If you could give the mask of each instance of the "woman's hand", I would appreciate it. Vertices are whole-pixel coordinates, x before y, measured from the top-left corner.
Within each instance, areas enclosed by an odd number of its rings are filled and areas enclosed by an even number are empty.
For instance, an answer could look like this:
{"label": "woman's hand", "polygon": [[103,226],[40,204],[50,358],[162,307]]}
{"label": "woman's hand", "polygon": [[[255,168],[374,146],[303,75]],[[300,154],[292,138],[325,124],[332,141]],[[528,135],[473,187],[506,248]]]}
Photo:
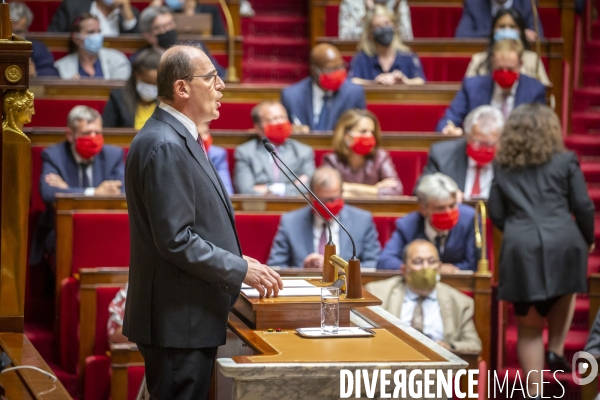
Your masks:
{"label": "woman's hand", "polygon": [[398,185],[398,181],[396,179],[390,178],[386,178],[376,184],[375,186],[379,189],[394,188]]}
{"label": "woman's hand", "polygon": [[402,73],[399,71],[394,71],[394,72],[384,73],[379,74],[374,80],[375,83],[385,85],[391,85],[395,84],[398,80],[397,76],[398,76],[395,72],[397,72]]}

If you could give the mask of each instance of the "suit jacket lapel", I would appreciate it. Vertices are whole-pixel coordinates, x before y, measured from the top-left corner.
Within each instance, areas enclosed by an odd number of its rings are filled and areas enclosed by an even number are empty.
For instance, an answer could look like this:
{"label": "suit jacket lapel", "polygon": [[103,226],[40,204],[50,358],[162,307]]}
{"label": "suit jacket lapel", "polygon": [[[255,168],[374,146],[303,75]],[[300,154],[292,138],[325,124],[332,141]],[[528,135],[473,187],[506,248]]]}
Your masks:
{"label": "suit jacket lapel", "polygon": [[103,180],[103,171],[105,167],[105,160],[101,151],[95,158],[93,162],[92,173],[92,185],[95,187],[99,186]]}
{"label": "suit jacket lapel", "polygon": [[458,171],[456,178],[456,182],[458,186],[462,191],[466,190],[465,185],[466,175],[468,167],[468,158],[466,155],[466,140],[461,147],[460,145],[460,150],[454,158],[455,168],[449,169],[453,171]]}
{"label": "suit jacket lapel", "polygon": [[454,326],[454,318],[450,310],[449,306],[450,302],[450,298],[446,289],[441,285],[436,285],[437,294],[444,330],[444,341],[448,343],[454,338],[455,332],[453,332]]}
{"label": "suit jacket lapel", "polygon": [[525,102],[522,98],[526,94],[527,90],[528,89],[524,87],[525,80],[520,78],[519,77],[519,82],[515,95],[514,103],[513,107],[515,108],[519,105]]}
{"label": "suit jacket lapel", "polygon": [[276,168],[272,160],[272,156],[267,152],[262,143],[260,139],[256,139],[256,150],[255,154],[259,157],[261,165],[266,174],[270,177],[270,181],[275,182],[274,175],[274,168]]}
{"label": "suit jacket lapel", "polygon": [[[297,227],[297,231],[303,233],[299,235],[298,234],[297,239],[300,243],[298,243],[298,247],[305,256],[311,254],[315,252],[314,246],[313,225],[313,218],[319,218],[312,214],[312,208],[310,207],[303,208],[304,212],[300,216],[298,222],[300,226]],[[304,260],[300,260],[300,264],[301,262]]]}
{"label": "suit jacket lapel", "polygon": [[405,294],[405,283],[402,277],[399,278],[399,283],[394,287],[390,293],[388,300],[388,307],[387,311],[388,311],[399,319],[401,316],[402,307]]}
{"label": "suit jacket lapel", "polygon": [[477,104],[473,109],[481,105],[487,105],[491,104],[494,90],[494,81],[491,77],[491,75],[487,76],[486,75],[486,80],[488,80],[488,84],[486,85],[482,85],[482,89],[481,94],[482,92],[483,101],[481,104]]}
{"label": "suit jacket lapel", "polygon": [[304,96],[308,106],[304,108],[306,121],[308,126],[312,128],[314,127],[313,121],[314,117],[313,108],[314,107],[313,102],[313,93],[312,86],[313,82],[311,78],[307,78],[307,84],[305,90],[305,94]]}
{"label": "suit jacket lapel", "polygon": [[65,172],[66,176],[66,182],[69,186],[80,187],[79,172],[79,165],[76,161],[72,152],[70,143],[67,141],[65,141],[65,153],[66,151],[67,164],[71,164],[66,166]]}

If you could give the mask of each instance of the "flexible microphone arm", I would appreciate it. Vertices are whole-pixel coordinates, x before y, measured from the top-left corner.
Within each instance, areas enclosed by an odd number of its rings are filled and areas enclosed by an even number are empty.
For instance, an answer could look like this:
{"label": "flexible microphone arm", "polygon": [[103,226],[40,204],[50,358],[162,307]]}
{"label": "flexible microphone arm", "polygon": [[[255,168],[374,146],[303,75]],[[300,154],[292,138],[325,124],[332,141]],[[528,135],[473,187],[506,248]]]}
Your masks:
{"label": "flexible microphone arm", "polygon": [[273,144],[266,138],[262,138],[262,142],[266,150],[272,155],[273,159],[277,158],[285,167],[316,200],[338,224],[346,233],[350,239],[352,246],[352,259],[357,259],[356,254],[356,248],[354,240],[346,228],[336,217],[312,191],[303,183],[293,170],[290,169],[279,157],[275,151]]}
{"label": "flexible microphone arm", "polygon": [[286,173],[282,168],[277,161],[277,159],[273,156],[274,163],[284,175],[297,189],[311,207],[315,212],[316,214],[320,216],[326,225],[328,229],[328,234],[329,238],[327,244],[331,245],[333,244],[332,237],[332,233],[330,225],[327,220],[316,208],[304,193],[300,191],[300,189],[290,177]]}

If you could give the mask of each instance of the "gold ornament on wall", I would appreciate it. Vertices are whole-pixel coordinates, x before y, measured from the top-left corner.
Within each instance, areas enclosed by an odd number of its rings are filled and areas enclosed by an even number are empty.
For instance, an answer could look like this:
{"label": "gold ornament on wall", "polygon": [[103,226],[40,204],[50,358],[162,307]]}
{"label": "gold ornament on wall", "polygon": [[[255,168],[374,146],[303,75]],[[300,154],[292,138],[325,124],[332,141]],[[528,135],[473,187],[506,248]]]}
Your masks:
{"label": "gold ornament on wall", "polygon": [[23,73],[20,67],[16,65],[11,65],[5,69],[5,77],[9,83],[16,83],[20,81],[23,77]]}
{"label": "gold ornament on wall", "polygon": [[4,94],[4,105],[3,103],[4,119],[2,125],[3,131],[13,131],[22,136],[27,137],[23,132],[23,126],[31,122],[32,117],[35,113],[34,106],[34,95],[29,90],[23,89],[25,90],[7,90]]}

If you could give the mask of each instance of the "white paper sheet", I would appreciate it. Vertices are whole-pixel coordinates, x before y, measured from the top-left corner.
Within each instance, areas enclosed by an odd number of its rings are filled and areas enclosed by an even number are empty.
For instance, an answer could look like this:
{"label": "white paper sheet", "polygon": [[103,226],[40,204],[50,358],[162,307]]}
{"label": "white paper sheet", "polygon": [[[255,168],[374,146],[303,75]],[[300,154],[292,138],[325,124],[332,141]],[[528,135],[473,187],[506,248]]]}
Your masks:
{"label": "white paper sheet", "polygon": [[[303,279],[283,279],[284,288],[290,288],[311,287],[315,287],[314,285],[307,281]],[[243,283],[241,287],[242,289],[246,289],[250,288],[250,286],[246,284]]]}
{"label": "white paper sheet", "polygon": [[[314,287],[284,287],[284,289],[279,292],[278,297],[304,296],[321,296],[321,288],[313,286]],[[259,297],[259,294],[257,290],[252,288],[248,288],[240,290],[248,297]]]}

